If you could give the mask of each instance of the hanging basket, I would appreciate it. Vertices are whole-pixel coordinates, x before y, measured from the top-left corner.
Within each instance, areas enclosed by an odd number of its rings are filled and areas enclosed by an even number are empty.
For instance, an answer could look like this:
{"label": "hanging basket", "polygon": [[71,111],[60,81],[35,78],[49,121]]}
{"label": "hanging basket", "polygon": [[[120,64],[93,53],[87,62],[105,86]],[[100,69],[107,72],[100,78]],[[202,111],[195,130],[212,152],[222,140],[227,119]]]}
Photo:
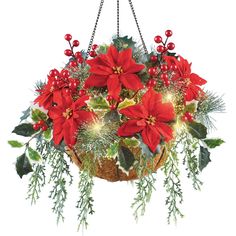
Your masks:
{"label": "hanging basket", "polygon": [[[111,182],[124,181],[128,181],[135,180],[141,177],[148,175],[148,174],[156,172],[158,168],[160,168],[165,162],[167,158],[167,151],[165,147],[162,147],[159,154],[158,154],[153,158],[152,162],[149,161],[147,165],[148,165],[149,172],[145,171],[142,176],[138,176],[138,174],[134,167],[126,173],[120,169],[116,159],[102,158],[98,160],[95,161],[96,165],[95,170],[95,176],[99,178],[104,179]],[[69,149],[67,152],[71,158],[72,162],[82,170],[83,168],[83,164],[77,154],[76,151]]]}

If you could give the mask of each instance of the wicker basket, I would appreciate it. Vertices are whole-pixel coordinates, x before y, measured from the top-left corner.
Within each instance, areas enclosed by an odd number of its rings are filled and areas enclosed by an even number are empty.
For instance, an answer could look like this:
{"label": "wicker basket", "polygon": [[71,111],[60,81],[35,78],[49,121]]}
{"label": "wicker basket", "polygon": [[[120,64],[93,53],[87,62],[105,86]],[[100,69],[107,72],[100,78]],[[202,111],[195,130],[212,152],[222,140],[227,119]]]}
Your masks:
{"label": "wicker basket", "polygon": [[[125,173],[121,171],[118,167],[116,160],[114,159],[103,158],[98,161],[96,161],[96,177],[112,182],[121,181],[128,181],[138,179],[138,177],[137,172],[133,169],[130,170],[128,174]],[[162,147],[161,151],[154,159],[154,164],[152,168],[152,172],[156,172],[158,168],[162,166],[165,162],[167,158],[167,154],[166,149],[165,147]],[[70,149],[69,154],[70,156],[72,161],[81,169],[82,165],[81,161],[79,160],[78,156],[75,151],[71,150]],[[145,175],[149,174],[147,172],[143,174]],[[151,165],[150,163],[150,167],[151,169]]]}

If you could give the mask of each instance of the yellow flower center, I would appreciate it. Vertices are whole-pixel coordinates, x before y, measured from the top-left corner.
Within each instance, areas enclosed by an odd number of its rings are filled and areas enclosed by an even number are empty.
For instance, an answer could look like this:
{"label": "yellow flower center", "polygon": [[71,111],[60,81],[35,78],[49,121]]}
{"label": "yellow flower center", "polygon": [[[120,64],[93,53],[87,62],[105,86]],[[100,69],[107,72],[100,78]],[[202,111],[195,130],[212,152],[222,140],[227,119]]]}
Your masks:
{"label": "yellow flower center", "polygon": [[67,108],[65,112],[63,112],[63,117],[67,119],[68,119],[72,116],[73,112],[71,108]]}
{"label": "yellow flower center", "polygon": [[155,125],[156,121],[156,117],[155,117],[151,115],[146,119],[146,123],[149,125]]}
{"label": "yellow flower center", "polygon": [[115,66],[111,69],[113,69],[113,73],[115,74],[119,74],[123,73],[123,68],[120,66]]}

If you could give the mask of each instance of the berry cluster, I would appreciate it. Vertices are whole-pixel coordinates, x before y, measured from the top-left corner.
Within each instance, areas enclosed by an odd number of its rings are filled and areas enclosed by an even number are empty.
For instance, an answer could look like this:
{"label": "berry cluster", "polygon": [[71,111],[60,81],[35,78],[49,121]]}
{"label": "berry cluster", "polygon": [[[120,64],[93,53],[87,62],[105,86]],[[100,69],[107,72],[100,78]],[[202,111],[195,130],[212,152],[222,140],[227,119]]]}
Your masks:
{"label": "berry cluster", "polygon": [[43,131],[47,131],[48,130],[48,126],[44,120],[41,120],[39,121],[33,125],[33,129],[36,131],[38,131],[40,129]]}
{"label": "berry cluster", "polygon": [[116,100],[112,97],[114,96],[108,95],[106,98],[107,102],[108,101],[110,105],[110,109],[113,110],[117,109],[117,108],[120,102],[121,103],[123,100],[123,98],[121,97],[118,98],[118,100]]}
{"label": "berry cluster", "polygon": [[72,58],[70,61],[69,66],[73,67],[77,67],[79,65],[77,64],[82,64],[84,61],[81,51],[80,53],[79,51],[74,53],[74,48],[79,46],[80,44],[78,40],[73,40],[71,43],[72,38],[71,34],[66,34],[64,38],[65,38],[66,41],[68,41],[70,48],[71,49],[66,49],[64,52],[65,55],[69,57],[73,57]]}
{"label": "berry cluster", "polygon": [[99,46],[97,44],[93,44],[91,48],[92,49],[89,54],[91,58],[92,57],[96,57],[97,55],[96,49],[97,50]]}
{"label": "berry cluster", "polygon": [[192,122],[194,119],[193,114],[189,112],[185,112],[182,118],[182,121],[187,122]]}
{"label": "berry cluster", "polygon": [[166,35],[166,39],[164,42],[161,36],[159,35],[157,35],[154,39],[154,41],[158,44],[159,44],[156,49],[157,52],[162,54],[167,52],[169,50],[174,50],[175,46],[176,45],[172,42],[169,42],[167,45],[168,40],[173,34],[174,33],[170,30],[166,30],[165,35]]}

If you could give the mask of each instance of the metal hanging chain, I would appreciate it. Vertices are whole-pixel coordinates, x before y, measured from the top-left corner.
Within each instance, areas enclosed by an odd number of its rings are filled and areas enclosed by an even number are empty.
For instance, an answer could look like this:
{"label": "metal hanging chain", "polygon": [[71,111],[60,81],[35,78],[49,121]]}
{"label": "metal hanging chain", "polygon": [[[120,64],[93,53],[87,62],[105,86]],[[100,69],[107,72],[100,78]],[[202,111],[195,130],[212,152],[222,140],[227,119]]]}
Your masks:
{"label": "metal hanging chain", "polygon": [[137,18],[134,8],[132,1],[133,0],[128,0],[133,14],[137,28],[140,36],[141,40],[145,53],[146,54],[148,55],[148,51],[145,43],[144,40],[139,24]]}
{"label": "metal hanging chain", "polygon": [[101,13],[104,2],[104,0],[101,0],[99,7],[98,13],[97,16],[95,23],[94,28],[92,32],[92,33],[89,44],[86,55],[86,59],[87,59],[91,50],[95,35],[98,23]]}
{"label": "metal hanging chain", "polygon": [[119,20],[120,17],[120,13],[119,15],[120,9],[120,7],[119,0],[117,0],[117,38],[121,37],[120,36],[120,18]]}

